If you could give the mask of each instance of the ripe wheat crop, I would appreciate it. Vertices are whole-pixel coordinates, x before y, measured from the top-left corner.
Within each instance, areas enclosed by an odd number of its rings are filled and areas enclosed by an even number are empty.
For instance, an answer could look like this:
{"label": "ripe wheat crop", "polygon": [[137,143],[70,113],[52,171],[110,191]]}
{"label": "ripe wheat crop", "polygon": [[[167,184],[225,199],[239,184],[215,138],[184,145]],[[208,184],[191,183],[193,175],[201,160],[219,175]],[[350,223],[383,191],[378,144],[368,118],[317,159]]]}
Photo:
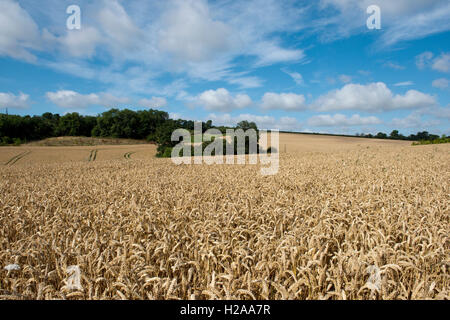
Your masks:
{"label": "ripe wheat crop", "polygon": [[[83,153],[83,161],[32,164],[33,152],[24,165],[0,166],[0,299],[446,299],[450,298],[449,253],[450,148],[444,145],[423,147],[378,145],[357,147],[345,151],[280,153],[280,172],[273,176],[261,176],[256,165],[173,165],[170,159],[144,158],[137,153],[126,160],[123,152],[114,151],[117,159],[87,162]],[[79,284],[73,285],[70,272],[80,272]],[[100,149],[98,158],[106,157]]]}

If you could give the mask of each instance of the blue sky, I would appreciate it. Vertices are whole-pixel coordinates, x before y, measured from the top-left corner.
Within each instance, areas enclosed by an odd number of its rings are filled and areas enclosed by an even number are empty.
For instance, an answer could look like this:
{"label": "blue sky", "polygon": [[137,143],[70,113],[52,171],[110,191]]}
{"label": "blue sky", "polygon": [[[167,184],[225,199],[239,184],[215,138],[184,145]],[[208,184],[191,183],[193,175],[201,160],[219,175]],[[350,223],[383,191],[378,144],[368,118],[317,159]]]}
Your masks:
{"label": "blue sky", "polygon": [[[215,124],[232,125],[243,119],[255,121],[260,128],[349,134],[387,132],[397,129],[406,134],[424,130],[440,134],[450,134],[450,2],[443,0],[340,0],[294,1],[267,0],[231,1],[182,0],[150,1],[0,0],[0,108],[8,107],[11,114],[30,114],[78,112],[84,114],[98,114],[112,107],[137,109],[155,108],[167,111],[171,117],[198,120],[213,120]],[[78,5],[81,11],[81,29],[68,30],[66,22],[70,15],[65,12],[69,5]],[[381,29],[368,29],[366,23],[370,15],[366,11],[369,5],[379,5],[381,16]]]}

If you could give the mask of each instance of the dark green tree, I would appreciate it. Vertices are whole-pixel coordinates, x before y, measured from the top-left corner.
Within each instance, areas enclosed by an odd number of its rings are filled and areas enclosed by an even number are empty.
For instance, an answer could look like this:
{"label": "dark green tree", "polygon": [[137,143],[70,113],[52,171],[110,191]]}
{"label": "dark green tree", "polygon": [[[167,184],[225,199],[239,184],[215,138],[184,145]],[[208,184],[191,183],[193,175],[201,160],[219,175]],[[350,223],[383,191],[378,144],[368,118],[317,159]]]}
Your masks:
{"label": "dark green tree", "polygon": [[385,133],[380,132],[374,137],[380,139],[385,139],[387,138],[387,134]]}
{"label": "dark green tree", "polygon": [[389,137],[392,139],[399,139],[399,131],[397,130],[393,130],[390,135]]}

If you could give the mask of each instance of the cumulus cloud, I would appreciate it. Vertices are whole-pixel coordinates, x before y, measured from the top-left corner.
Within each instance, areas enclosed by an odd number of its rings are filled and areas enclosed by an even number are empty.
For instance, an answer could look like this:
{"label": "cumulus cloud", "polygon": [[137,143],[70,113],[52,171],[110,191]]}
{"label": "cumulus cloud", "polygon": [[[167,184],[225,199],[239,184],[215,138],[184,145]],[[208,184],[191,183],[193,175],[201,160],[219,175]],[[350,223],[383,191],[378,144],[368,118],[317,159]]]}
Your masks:
{"label": "cumulus cloud", "polygon": [[24,109],[29,107],[29,95],[22,93],[18,94],[20,95],[15,95],[11,93],[1,93],[0,91],[0,108],[11,108]]}
{"label": "cumulus cloud", "polygon": [[231,28],[221,21],[214,20],[211,16],[208,6],[204,1],[177,1],[175,6],[163,15],[162,20],[163,27],[160,31],[160,44],[161,48],[173,54],[179,58],[194,62],[199,62],[212,59],[219,52],[230,49],[232,32]]}
{"label": "cumulus cloud", "polygon": [[394,118],[391,122],[393,126],[401,128],[408,128],[419,127],[421,124],[421,119],[419,115],[417,114],[411,114],[404,118]]}
{"label": "cumulus cloud", "polygon": [[275,129],[293,131],[299,131],[302,129],[301,124],[296,118],[290,117],[281,117],[278,122],[273,128]]}
{"label": "cumulus cloud", "polygon": [[428,114],[433,116],[439,119],[447,119],[447,121],[450,121],[450,103],[449,105],[445,107],[435,108],[431,108],[427,110],[425,110],[424,114]]}
{"label": "cumulus cloud", "polygon": [[[37,6],[31,1],[23,1],[1,0],[0,5],[0,54],[23,60],[37,62],[63,72],[86,78],[93,78],[101,82],[115,84],[114,89],[125,89],[138,93],[147,93],[143,88],[155,87],[156,78],[167,71],[192,78],[211,81],[222,80],[243,88],[259,88],[263,80],[254,76],[237,76],[235,60],[239,57],[246,57],[252,67],[302,60],[306,54],[300,48],[289,48],[278,38],[280,33],[297,31],[301,29],[300,16],[304,15],[303,8],[274,0],[265,0],[262,7],[260,1],[230,2],[211,2],[204,0],[173,0],[161,2],[139,2],[111,0],[94,1],[80,0],[78,4],[83,8],[81,30],[67,30],[61,26],[61,16],[65,9],[64,2],[48,1]],[[141,70],[139,80],[131,72],[137,65]],[[45,59],[35,51],[45,52]],[[39,25],[31,17],[38,19]]]}
{"label": "cumulus cloud", "polygon": [[98,13],[97,17],[101,29],[107,37],[112,41],[108,42],[117,50],[130,50],[139,47],[139,42],[144,39],[144,33],[135,24],[133,20],[119,2],[108,0]]}
{"label": "cumulus cloud", "polygon": [[250,106],[252,102],[251,98],[245,94],[237,94],[234,96],[227,90],[224,88],[220,88],[216,90],[209,90],[205,91],[198,96],[194,101],[204,107],[206,110],[213,111],[227,112],[236,109],[241,109]]}
{"label": "cumulus cloud", "polygon": [[[95,56],[104,61],[106,57],[118,65],[128,60],[138,62],[143,62],[144,56],[148,58],[154,59],[149,48],[148,42],[143,31],[135,25],[132,19],[119,1],[115,0],[106,1],[102,0],[94,3],[82,5],[82,28],[79,30],[67,30],[56,35],[49,34],[48,36],[52,41],[53,45],[64,55],[64,60],[68,60],[71,57],[76,58],[89,59]],[[100,51],[102,55],[97,55]]]}
{"label": "cumulus cloud", "polygon": [[68,90],[62,90],[55,92],[47,92],[46,95],[49,100],[55,104],[63,108],[72,109],[83,109],[89,106],[94,105],[100,105],[106,107],[116,107],[121,104],[129,103],[129,98],[120,98],[108,93],[101,93],[81,94],[77,92]]}
{"label": "cumulus cloud", "polygon": [[403,118],[395,118],[391,121],[391,125],[394,127],[401,128],[413,128],[416,130],[428,130],[432,127],[440,124],[440,121],[436,119],[432,120],[423,120],[420,113],[418,112],[414,112]]}
{"label": "cumulus cloud", "polygon": [[[422,127],[429,132],[430,128],[426,128],[426,124],[431,126],[436,125],[437,122],[444,121],[450,121],[450,104],[444,107],[432,107],[415,110],[410,114],[408,119],[419,119],[422,123]],[[402,118],[395,118],[395,121],[403,121],[406,117]],[[423,122],[421,117],[425,117],[430,120],[424,121]]]}
{"label": "cumulus cloud", "polygon": [[147,99],[145,98],[140,100],[139,103],[140,106],[151,108],[162,108],[166,106],[167,106],[167,101],[165,98],[161,97],[152,97],[151,99]]}
{"label": "cumulus cloud", "polygon": [[435,98],[427,94],[414,90],[408,90],[405,95],[395,95],[390,106],[391,109],[411,109],[432,106],[437,104],[437,103]]}
{"label": "cumulus cloud", "polygon": [[266,92],[262,99],[262,105],[261,103],[262,108],[267,110],[272,109],[278,109],[288,111],[298,111],[306,109],[305,99],[304,95],[292,93],[283,93],[277,94],[279,93]]}
{"label": "cumulus cloud", "polygon": [[32,62],[36,61],[36,57],[29,51],[39,49],[41,45],[40,33],[37,25],[27,12],[15,1],[7,0],[2,0],[0,3],[0,56],[9,56],[13,58]]}
{"label": "cumulus cloud", "polygon": [[208,115],[208,119],[212,120],[215,125],[234,126],[239,122],[245,120],[256,123],[259,129],[268,129],[266,130],[274,129],[290,131],[301,131],[301,124],[296,118],[290,117],[282,117],[278,119],[272,116],[264,115],[244,114],[240,114],[236,116],[233,116],[228,113],[223,114],[219,115],[213,113]]}
{"label": "cumulus cloud", "polygon": [[[156,49],[161,53],[174,59],[170,61],[173,69],[178,72],[185,72],[192,77],[211,81],[224,80],[230,83],[239,85],[243,88],[252,88],[260,86],[261,80],[254,77],[240,78],[235,76],[233,69],[235,65],[233,61],[236,57],[243,56],[250,59],[252,68],[284,62],[300,61],[305,57],[304,50],[297,48],[286,48],[274,34],[294,30],[298,23],[299,16],[294,14],[300,11],[275,0],[266,0],[263,9],[259,1],[216,3],[202,0],[192,1],[170,1],[154,26],[155,31],[158,36]],[[268,9],[271,14],[267,15]]]}
{"label": "cumulus cloud", "polygon": [[359,116],[361,115],[355,114],[350,117],[348,117],[342,114],[337,114],[333,115],[320,115],[311,117],[308,121],[308,125],[312,126],[323,127],[332,127],[339,126],[343,127],[348,126],[371,125],[381,124],[381,120],[374,116],[364,117]]}
{"label": "cumulus cloud", "polygon": [[75,30],[68,32],[66,36],[57,39],[65,52],[69,53],[71,56],[81,58],[90,58],[94,55],[96,51],[96,47],[101,44],[102,36],[98,30],[92,27],[86,27],[79,30]]}
{"label": "cumulus cloud", "polygon": [[312,108],[318,111],[343,110],[357,110],[371,112],[377,112],[398,109],[411,109],[432,106],[437,104],[436,100],[434,97],[415,90],[409,90],[403,95],[394,95],[390,89],[382,82],[378,82],[365,85],[357,84],[347,84],[341,89],[332,91],[320,97],[312,104]]}
{"label": "cumulus cloud", "polygon": [[[61,16],[65,3],[60,1],[45,1],[38,6],[31,1],[0,0],[0,56],[8,56],[29,61],[38,61],[57,70],[81,77],[98,80],[109,85],[109,90],[120,89],[124,91],[159,95],[172,96],[181,90],[172,90],[171,94],[158,92],[158,77],[169,72],[182,77],[213,81],[223,81],[245,88],[255,88],[261,86],[263,80],[255,76],[238,74],[243,60],[253,68],[279,63],[298,62],[305,58],[305,53],[301,48],[286,46],[285,37],[301,31],[322,32],[326,34],[337,25],[336,32],[341,36],[348,36],[365,25],[365,10],[369,4],[379,4],[383,9],[383,31],[395,42],[447,30],[449,25],[448,15],[450,6],[446,1],[432,0],[425,2],[421,0],[373,0],[325,0],[305,5],[301,2],[270,0],[227,1],[179,0],[159,2],[151,1],[145,2],[106,0],[93,2],[85,0],[78,1],[83,9],[82,29],[70,31],[61,26]],[[443,54],[428,64],[433,68],[448,73],[448,57]],[[231,96],[231,108],[238,108],[252,100],[245,95]],[[297,97],[295,103],[280,108],[287,110],[302,108],[301,98]],[[303,83],[303,76],[297,72],[288,72],[297,85]],[[45,52],[42,56],[34,51]],[[329,10],[329,5],[338,10]],[[420,21],[412,25],[410,21]]]}
{"label": "cumulus cloud", "polygon": [[450,53],[443,53],[433,59],[434,55],[432,52],[427,51],[417,56],[416,57],[416,64],[419,69],[425,69],[426,67],[430,67],[434,70],[441,72],[448,73],[450,70]]}
{"label": "cumulus cloud", "polygon": [[441,79],[437,79],[432,82],[432,86],[441,89],[445,89],[449,87],[449,80],[445,78],[439,78]]}
{"label": "cumulus cloud", "polygon": [[446,72],[446,73],[450,71],[450,53],[443,53],[433,61],[432,69],[442,72]]}

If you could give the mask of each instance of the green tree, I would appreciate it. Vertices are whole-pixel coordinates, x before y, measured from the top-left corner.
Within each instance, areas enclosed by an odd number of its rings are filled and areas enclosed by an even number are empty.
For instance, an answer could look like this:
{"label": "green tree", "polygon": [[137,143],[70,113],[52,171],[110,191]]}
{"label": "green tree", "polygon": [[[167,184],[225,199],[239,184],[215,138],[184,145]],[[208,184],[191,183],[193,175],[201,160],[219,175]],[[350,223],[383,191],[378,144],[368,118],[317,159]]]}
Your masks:
{"label": "green tree", "polygon": [[385,139],[387,138],[387,134],[385,133],[380,132],[374,137],[380,139]]}
{"label": "green tree", "polygon": [[72,113],[69,113],[61,117],[56,131],[58,136],[79,136],[80,134],[80,129],[82,124],[82,120],[80,115],[76,112]]}
{"label": "green tree", "polygon": [[393,139],[399,139],[399,131],[397,130],[393,130],[390,135],[390,138]]}

